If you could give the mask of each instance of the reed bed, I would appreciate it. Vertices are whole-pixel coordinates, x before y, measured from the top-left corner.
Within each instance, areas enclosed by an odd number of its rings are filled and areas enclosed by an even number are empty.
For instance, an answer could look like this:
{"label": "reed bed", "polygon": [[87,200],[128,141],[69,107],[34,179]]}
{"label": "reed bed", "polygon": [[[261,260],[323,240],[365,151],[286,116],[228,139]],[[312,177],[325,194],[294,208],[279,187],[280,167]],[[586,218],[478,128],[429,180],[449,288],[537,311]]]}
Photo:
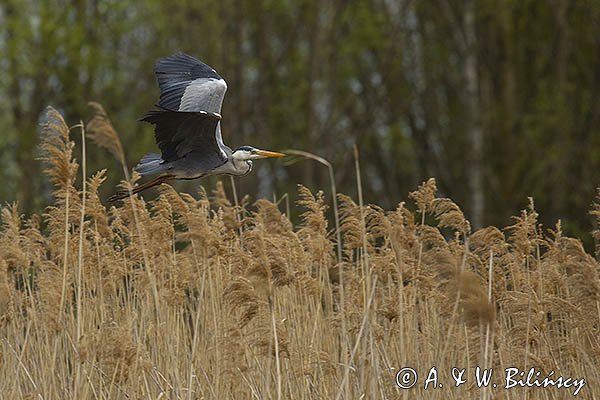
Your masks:
{"label": "reed bed", "polygon": [[[105,171],[87,175],[77,162],[71,135],[83,133],[83,123],[70,130],[58,112],[49,108],[43,131],[43,159],[55,199],[43,215],[21,216],[16,204],[3,205],[0,238],[0,399],[330,399],[560,399],[573,397],[574,388],[504,388],[502,376],[507,368],[536,369],[543,379],[548,373],[586,380],[577,398],[600,398],[599,346],[600,288],[597,259],[585,252],[580,241],[563,235],[560,223],[548,230],[539,224],[533,200],[508,228],[487,227],[473,232],[459,207],[449,199],[437,198],[434,179],[423,183],[392,211],[338,193],[339,232],[328,221],[333,214],[324,195],[299,185],[296,205],[302,221],[295,227],[279,204],[262,199],[251,204],[231,202],[222,184],[193,196],[162,185],[158,199],[148,202],[137,196],[110,208],[98,196]],[[88,134],[124,162],[122,147],[102,108],[87,126]],[[407,366],[419,372],[419,381],[412,389],[402,389],[396,384],[397,372]],[[476,368],[492,368],[497,387],[478,387],[473,374]],[[424,389],[425,379],[435,365],[441,387]],[[451,368],[465,368],[466,383],[455,387]],[[600,205],[593,205],[591,216],[600,220]],[[83,170],[85,185],[75,185]]]}

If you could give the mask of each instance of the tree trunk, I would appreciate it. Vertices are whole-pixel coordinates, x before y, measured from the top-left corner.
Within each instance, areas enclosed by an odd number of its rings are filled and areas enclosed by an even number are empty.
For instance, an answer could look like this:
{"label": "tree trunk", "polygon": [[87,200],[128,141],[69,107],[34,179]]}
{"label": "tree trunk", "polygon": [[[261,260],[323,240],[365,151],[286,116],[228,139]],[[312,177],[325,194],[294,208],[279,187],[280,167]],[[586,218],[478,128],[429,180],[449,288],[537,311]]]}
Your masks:
{"label": "tree trunk", "polygon": [[471,0],[466,3],[464,16],[465,36],[465,48],[464,75],[466,83],[466,102],[468,113],[468,138],[470,146],[470,151],[468,157],[469,164],[466,169],[468,176],[468,180],[470,192],[470,215],[473,228],[482,227],[485,204],[483,181],[483,165],[482,161],[483,139],[483,134],[480,115],[478,75],[477,68],[477,52],[475,26],[475,3]]}

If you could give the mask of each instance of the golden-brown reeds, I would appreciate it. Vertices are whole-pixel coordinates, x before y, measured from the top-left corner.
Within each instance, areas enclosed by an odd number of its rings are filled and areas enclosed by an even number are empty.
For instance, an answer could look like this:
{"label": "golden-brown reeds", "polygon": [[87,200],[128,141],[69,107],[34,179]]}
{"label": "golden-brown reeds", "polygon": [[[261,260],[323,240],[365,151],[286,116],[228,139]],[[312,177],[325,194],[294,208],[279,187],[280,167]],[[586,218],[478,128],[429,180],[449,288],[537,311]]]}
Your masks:
{"label": "golden-brown reeds", "polygon": [[[536,369],[542,380],[548,373],[587,380],[579,398],[599,398],[600,376],[596,367],[600,359],[600,281],[598,260],[587,253],[579,240],[565,236],[559,222],[550,231],[541,226],[532,201],[507,230],[489,226],[474,232],[457,204],[437,197],[435,180],[426,181],[394,210],[388,211],[339,193],[331,207],[323,194],[300,186],[297,196],[301,219],[294,223],[275,203],[262,199],[253,203],[232,201],[222,185],[197,197],[163,186],[153,201],[134,196],[121,205],[107,208],[98,194],[105,177],[104,171],[90,171],[85,189],[75,182],[79,167],[67,124],[55,110],[49,109],[43,131],[43,155],[54,196],[44,215],[21,216],[17,204],[2,206],[0,237],[0,388],[1,398],[155,399],[360,398],[399,398],[464,399],[517,398],[544,399],[572,397],[575,388],[503,388],[501,384],[505,368]],[[96,118],[84,129],[120,160],[124,159],[116,132],[103,111],[96,106]],[[407,390],[398,387],[395,374],[406,366],[419,372],[419,384]],[[496,387],[478,388],[474,380],[475,368],[493,368]],[[434,365],[443,387],[424,389],[424,382]],[[451,374],[453,368],[465,368],[468,382],[456,388]],[[342,219],[331,231],[332,206]],[[598,217],[597,204],[591,214]]]}

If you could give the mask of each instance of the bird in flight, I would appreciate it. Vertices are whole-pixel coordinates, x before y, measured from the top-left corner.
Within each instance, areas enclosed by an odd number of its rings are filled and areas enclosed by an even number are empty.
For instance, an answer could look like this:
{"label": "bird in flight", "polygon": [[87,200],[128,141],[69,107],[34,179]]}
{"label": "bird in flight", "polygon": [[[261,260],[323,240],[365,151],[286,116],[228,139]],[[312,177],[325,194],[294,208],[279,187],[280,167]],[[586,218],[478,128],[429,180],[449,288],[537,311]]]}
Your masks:
{"label": "bird in flight", "polygon": [[134,169],[143,177],[157,175],[153,179],[130,190],[120,190],[108,200],[116,201],[171,180],[190,180],[212,175],[224,174],[242,177],[252,171],[252,160],[270,157],[280,157],[286,154],[277,152],[262,150],[249,146],[243,146],[233,150],[223,143],[220,126],[222,104],[227,88],[225,80],[211,67],[189,55],[182,53],[169,56],[158,60],[154,68],[160,90],[160,99],[155,109],[149,112],[140,120],[155,125],[155,140],[162,154],[150,153],[145,155]]}

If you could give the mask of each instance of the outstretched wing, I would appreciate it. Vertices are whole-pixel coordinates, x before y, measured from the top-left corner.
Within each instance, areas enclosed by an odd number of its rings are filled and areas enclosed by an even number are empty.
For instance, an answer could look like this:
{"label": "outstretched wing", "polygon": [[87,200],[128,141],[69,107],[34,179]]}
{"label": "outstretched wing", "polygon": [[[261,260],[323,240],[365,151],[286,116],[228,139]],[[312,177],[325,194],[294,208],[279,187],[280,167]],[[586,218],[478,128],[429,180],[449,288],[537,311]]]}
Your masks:
{"label": "outstretched wing", "polygon": [[197,159],[205,163],[207,169],[213,169],[225,163],[227,160],[217,142],[216,130],[220,120],[220,115],[215,113],[209,113],[205,111],[193,112],[185,112],[161,109],[150,111],[141,120],[155,125],[155,140],[161,151],[163,160],[169,162],[182,158],[192,151],[198,155]]}
{"label": "outstretched wing", "polygon": [[155,65],[154,69],[160,89],[159,107],[174,111],[189,111],[194,112],[203,111],[220,114],[222,104],[227,88],[226,82],[214,69],[193,57],[184,53],[180,53],[160,59]]}

